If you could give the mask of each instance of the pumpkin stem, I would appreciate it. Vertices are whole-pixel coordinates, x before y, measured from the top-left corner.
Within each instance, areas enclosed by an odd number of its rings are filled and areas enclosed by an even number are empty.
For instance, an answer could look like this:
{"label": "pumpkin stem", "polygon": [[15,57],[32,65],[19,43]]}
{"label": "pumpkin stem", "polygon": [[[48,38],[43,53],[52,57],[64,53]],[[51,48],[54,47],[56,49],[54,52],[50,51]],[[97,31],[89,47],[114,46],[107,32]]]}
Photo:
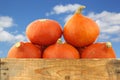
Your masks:
{"label": "pumpkin stem", "polygon": [[39,19],[39,21],[43,22],[47,20],[48,19]]}
{"label": "pumpkin stem", "polygon": [[17,42],[15,45],[16,48],[18,48],[22,45],[21,42]]}
{"label": "pumpkin stem", "polygon": [[112,46],[111,42],[106,42],[106,44],[107,48],[113,47]]}
{"label": "pumpkin stem", "polygon": [[83,12],[81,11],[85,8],[87,7],[85,6],[80,6],[76,11],[77,12],[74,12],[79,14]]}
{"label": "pumpkin stem", "polygon": [[58,44],[62,44],[62,40],[59,38],[57,41]]}

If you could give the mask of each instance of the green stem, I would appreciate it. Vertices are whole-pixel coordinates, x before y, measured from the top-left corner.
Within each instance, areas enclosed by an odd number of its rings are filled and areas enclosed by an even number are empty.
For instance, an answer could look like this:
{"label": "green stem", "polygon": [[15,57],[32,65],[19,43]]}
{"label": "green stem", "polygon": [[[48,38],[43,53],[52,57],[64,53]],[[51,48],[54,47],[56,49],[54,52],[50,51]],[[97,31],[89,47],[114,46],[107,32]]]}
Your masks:
{"label": "green stem", "polygon": [[87,7],[85,6],[80,6],[76,11],[77,12],[74,12],[79,14],[83,12],[81,11],[85,8]]}

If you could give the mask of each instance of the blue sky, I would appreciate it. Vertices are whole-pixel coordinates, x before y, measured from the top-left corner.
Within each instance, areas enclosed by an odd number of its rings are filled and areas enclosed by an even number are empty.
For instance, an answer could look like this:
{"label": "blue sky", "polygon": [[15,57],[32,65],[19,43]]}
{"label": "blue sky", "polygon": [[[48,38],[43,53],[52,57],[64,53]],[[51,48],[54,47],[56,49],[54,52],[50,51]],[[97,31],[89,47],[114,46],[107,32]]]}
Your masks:
{"label": "blue sky", "polygon": [[13,1],[7,0],[0,0],[0,57],[6,57],[8,51],[13,44],[19,41],[27,41],[27,39],[25,35],[25,30],[27,25],[31,22],[37,19],[41,19],[45,18],[52,19],[58,21],[61,25],[63,27],[65,23],[71,16],[77,8],[77,7],[81,5],[85,5],[86,7],[83,12],[84,15],[89,17],[96,21],[100,27],[100,31],[101,31],[99,38],[98,36],[97,42],[102,42],[111,41],[114,49],[118,58],[120,58],[120,10],[119,6],[120,0],[11,0]]}

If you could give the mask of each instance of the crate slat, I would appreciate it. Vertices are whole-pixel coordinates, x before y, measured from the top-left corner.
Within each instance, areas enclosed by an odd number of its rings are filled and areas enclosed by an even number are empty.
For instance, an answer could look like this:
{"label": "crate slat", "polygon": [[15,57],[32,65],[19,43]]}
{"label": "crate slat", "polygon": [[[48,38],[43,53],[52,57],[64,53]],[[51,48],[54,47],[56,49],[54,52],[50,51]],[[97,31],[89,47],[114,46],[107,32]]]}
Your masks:
{"label": "crate slat", "polygon": [[13,59],[4,58],[0,59],[0,80],[119,80],[120,78],[120,60],[118,59]]}

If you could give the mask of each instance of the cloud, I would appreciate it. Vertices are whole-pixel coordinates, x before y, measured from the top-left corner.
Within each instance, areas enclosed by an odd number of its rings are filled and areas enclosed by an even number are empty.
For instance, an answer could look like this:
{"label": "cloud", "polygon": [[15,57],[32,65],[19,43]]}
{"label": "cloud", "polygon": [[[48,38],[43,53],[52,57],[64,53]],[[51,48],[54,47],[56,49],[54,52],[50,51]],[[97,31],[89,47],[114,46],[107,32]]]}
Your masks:
{"label": "cloud", "polygon": [[110,39],[115,42],[120,42],[120,37],[117,37],[115,38]]}
{"label": "cloud", "polygon": [[16,24],[13,23],[13,19],[11,17],[7,16],[0,16],[0,28],[7,28],[12,26]]}
{"label": "cloud", "polygon": [[93,13],[93,12],[88,14],[88,16],[95,20],[98,24],[99,25],[102,32],[108,33],[112,33],[113,34],[117,32],[120,33],[119,30],[120,32],[120,13],[116,13],[104,11],[102,12],[97,14]]}
{"label": "cloud", "polygon": [[99,25],[101,33],[99,37],[100,40],[106,40],[107,41],[108,40],[116,42],[120,42],[120,37],[119,39],[120,35],[119,37],[120,31],[120,13],[111,12],[105,11],[104,11],[100,13],[96,13],[92,12],[87,15],[89,17],[95,20],[98,25]]}
{"label": "cloud", "polygon": [[8,42],[12,43],[20,41],[25,40],[25,36],[21,34],[14,35],[8,32],[3,30],[3,31],[0,32],[1,33],[0,36],[0,41],[3,42]]}
{"label": "cloud", "polygon": [[13,20],[14,19],[8,16],[0,16],[0,42],[5,42],[14,43],[14,42],[26,40],[26,37],[22,34],[18,34],[14,35],[11,33],[5,30],[5,28],[10,28],[11,26],[11,28],[15,26],[16,25]]}
{"label": "cloud", "polygon": [[54,6],[51,12],[47,12],[46,15],[47,16],[51,15],[56,14],[69,13],[70,11],[70,13],[75,11],[79,6],[82,6],[79,4],[69,4],[65,5],[58,5]]}

